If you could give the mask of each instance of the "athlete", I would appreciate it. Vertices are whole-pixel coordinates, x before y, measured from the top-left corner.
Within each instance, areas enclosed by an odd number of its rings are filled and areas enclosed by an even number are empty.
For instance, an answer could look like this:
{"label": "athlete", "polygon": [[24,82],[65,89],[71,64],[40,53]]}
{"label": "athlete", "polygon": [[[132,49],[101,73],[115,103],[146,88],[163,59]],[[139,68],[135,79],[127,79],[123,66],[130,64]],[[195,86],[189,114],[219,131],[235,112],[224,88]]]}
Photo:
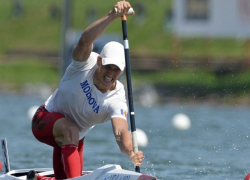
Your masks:
{"label": "athlete", "polygon": [[[117,42],[109,42],[103,48],[100,54],[92,52],[93,48],[93,42],[101,36],[105,30],[114,20],[118,19],[129,10],[131,6],[129,2],[125,1],[119,1],[114,5],[113,9],[106,15],[89,26],[82,34],[78,42],[75,46],[72,53],[73,61],[66,70],[57,89],[37,111],[32,120],[32,131],[37,140],[53,147],[53,166],[56,179],[61,179],[72,178],[80,176],[83,168],[83,157],[84,137],[94,125],[111,120],[114,135],[117,143],[121,151],[130,158],[134,165],[138,166],[142,165],[143,157],[143,151],[133,152],[131,136],[128,129],[127,116],[127,107],[124,86],[118,79],[125,67],[124,46]],[[27,179],[42,179],[43,177],[31,171]],[[117,12],[113,11],[117,7]]]}

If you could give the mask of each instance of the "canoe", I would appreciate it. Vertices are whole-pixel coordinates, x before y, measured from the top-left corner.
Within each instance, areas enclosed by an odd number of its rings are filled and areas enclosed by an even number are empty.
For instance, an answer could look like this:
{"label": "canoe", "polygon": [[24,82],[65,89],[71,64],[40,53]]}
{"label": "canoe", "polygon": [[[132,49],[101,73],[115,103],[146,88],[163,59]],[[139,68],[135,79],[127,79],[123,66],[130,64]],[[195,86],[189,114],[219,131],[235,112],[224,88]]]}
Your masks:
{"label": "canoe", "polygon": [[[156,178],[152,176],[147,175],[135,172],[122,169],[120,165],[109,164],[104,166],[103,166],[93,171],[82,171],[82,176],[77,177],[71,179],[78,180],[156,180]],[[13,180],[13,179],[17,180],[21,180],[26,179],[26,177],[27,173],[32,169],[20,169],[18,170],[12,170],[6,173],[7,174],[0,175],[0,180]],[[49,168],[35,168],[34,170],[40,174],[40,175],[50,177],[54,177],[54,173],[53,169]]]}
{"label": "canoe", "polygon": [[[123,169],[122,169],[120,165],[112,164],[108,164],[93,170],[95,171],[82,171],[82,176],[77,177],[71,179],[78,180],[157,180],[155,177],[148,175],[136,172]],[[26,179],[27,174],[30,170],[34,170],[42,176],[50,177],[54,177],[54,172],[52,168],[40,168],[26,169],[10,170],[8,153],[7,148],[7,143],[6,139],[3,139],[2,142],[3,164],[3,166],[5,170],[5,174],[0,175],[0,180],[19,180]]]}

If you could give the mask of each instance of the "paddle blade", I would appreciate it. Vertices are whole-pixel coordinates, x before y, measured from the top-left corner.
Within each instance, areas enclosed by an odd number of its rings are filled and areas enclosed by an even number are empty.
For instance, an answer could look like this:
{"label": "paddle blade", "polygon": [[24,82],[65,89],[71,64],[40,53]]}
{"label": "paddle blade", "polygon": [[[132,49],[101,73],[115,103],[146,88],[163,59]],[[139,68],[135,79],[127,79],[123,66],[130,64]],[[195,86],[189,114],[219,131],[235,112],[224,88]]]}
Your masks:
{"label": "paddle blade", "polygon": [[135,172],[141,173],[140,172],[140,167],[138,166],[135,167]]}

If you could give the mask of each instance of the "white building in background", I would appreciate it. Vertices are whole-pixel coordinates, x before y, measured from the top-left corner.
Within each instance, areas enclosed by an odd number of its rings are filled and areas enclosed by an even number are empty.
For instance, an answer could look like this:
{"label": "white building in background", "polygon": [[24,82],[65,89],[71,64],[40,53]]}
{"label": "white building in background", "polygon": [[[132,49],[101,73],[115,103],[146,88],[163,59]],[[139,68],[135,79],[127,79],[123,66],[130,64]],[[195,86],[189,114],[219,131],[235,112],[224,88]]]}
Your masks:
{"label": "white building in background", "polygon": [[250,38],[250,0],[173,0],[173,10],[174,14],[173,21],[173,29],[178,37],[222,37],[245,38]]}

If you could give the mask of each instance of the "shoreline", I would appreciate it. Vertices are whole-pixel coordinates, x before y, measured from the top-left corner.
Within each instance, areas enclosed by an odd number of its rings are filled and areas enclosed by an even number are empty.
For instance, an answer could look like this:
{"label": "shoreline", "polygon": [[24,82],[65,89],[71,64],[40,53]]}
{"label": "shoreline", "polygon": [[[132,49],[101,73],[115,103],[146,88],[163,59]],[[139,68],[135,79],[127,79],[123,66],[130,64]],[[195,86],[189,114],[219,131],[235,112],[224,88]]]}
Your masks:
{"label": "shoreline", "polygon": [[[154,105],[169,104],[186,104],[191,105],[204,104],[217,106],[218,105],[222,105],[238,107],[250,107],[250,95],[239,96],[231,95],[226,95],[223,97],[218,94],[209,94],[205,96],[201,97],[197,97],[190,95],[185,96],[181,94],[175,94],[166,96],[161,93],[158,89],[152,86],[148,87],[142,86],[134,87],[133,92],[134,102],[141,105],[145,107],[149,107]],[[14,89],[8,88],[5,86],[0,87],[0,95],[5,95],[30,96],[39,97],[44,101],[53,93],[55,89],[48,85],[44,84],[25,84],[22,88],[18,89]]]}

